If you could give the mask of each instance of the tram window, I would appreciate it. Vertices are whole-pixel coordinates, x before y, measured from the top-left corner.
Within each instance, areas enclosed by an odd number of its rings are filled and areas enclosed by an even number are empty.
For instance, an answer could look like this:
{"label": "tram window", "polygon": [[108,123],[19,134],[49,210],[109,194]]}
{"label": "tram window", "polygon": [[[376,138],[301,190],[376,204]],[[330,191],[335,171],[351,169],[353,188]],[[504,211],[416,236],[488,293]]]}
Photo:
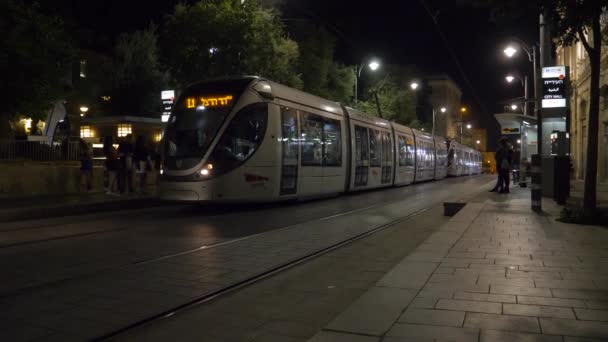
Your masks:
{"label": "tram window", "polygon": [[323,130],[323,164],[326,166],[342,166],[341,143],[341,132],[340,121],[326,118],[324,121]]}
{"label": "tram window", "polygon": [[322,161],[323,153],[322,155],[323,123],[323,119],[317,115],[304,112],[301,112],[301,116],[302,134],[301,132],[302,149],[301,164],[304,166],[322,166]]}
{"label": "tram window", "polygon": [[369,129],[370,153],[370,166],[377,167],[381,166],[381,157],[382,153],[381,148],[382,148],[381,133],[378,131],[371,129]]}
{"label": "tram window", "polygon": [[355,160],[357,163],[357,165],[363,164],[363,161],[369,160],[369,148],[368,129],[360,126],[355,126]]}
{"label": "tram window", "polygon": [[214,151],[211,158],[214,165],[214,172],[217,167],[218,172],[225,172],[234,168],[241,164],[252,156],[262,142],[265,134],[267,123],[267,104],[263,103],[255,103],[244,108],[236,114],[223,134]]}

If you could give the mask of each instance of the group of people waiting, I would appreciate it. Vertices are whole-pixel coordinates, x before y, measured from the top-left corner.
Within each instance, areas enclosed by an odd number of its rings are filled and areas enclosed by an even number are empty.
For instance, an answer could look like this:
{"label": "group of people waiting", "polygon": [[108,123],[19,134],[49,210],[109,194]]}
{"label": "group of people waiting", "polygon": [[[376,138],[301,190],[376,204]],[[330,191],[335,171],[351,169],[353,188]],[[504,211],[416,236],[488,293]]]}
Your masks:
{"label": "group of people waiting", "polygon": [[498,175],[497,182],[494,188],[489,191],[491,192],[506,193],[510,193],[509,187],[510,185],[510,173],[512,168],[514,155],[513,147],[510,144],[507,138],[504,137],[500,139],[499,146],[495,154],[496,166]]}
{"label": "group of people waiting", "polygon": [[107,173],[107,177],[106,194],[113,195],[119,195],[126,192],[131,193],[137,192],[141,193],[145,192],[147,173],[152,171],[151,155],[144,136],[138,136],[133,145],[133,137],[130,133],[119,144],[117,149],[114,146],[112,137],[106,137],[104,141],[105,169]]}

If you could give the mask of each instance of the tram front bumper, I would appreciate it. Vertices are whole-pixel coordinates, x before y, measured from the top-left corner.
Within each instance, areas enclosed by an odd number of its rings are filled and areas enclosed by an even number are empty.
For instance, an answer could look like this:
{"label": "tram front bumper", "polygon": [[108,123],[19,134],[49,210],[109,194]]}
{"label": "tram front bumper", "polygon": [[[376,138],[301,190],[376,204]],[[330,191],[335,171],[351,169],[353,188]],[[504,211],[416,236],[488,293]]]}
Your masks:
{"label": "tram front bumper", "polygon": [[172,201],[199,202],[197,201],[211,201],[213,198],[209,185],[205,182],[161,182],[159,186],[159,196],[161,200]]}

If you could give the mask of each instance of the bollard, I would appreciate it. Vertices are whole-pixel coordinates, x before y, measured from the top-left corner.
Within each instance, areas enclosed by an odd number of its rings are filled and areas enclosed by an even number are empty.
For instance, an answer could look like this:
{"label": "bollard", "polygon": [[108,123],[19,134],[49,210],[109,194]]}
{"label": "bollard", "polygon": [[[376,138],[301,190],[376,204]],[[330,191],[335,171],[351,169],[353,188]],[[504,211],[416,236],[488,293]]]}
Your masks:
{"label": "bollard", "polygon": [[531,192],[531,209],[538,212],[542,210],[542,199],[541,201],[542,193],[542,178],[541,159],[541,155],[537,154],[531,155],[531,186],[530,184]]}

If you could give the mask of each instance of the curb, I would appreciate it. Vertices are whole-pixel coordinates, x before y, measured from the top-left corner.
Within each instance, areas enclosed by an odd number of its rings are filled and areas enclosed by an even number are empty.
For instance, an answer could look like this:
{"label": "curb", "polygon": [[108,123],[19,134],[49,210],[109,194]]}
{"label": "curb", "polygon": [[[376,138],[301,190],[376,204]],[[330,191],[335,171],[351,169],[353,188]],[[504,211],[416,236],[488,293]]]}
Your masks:
{"label": "curb", "polygon": [[48,206],[25,208],[12,209],[4,211],[0,211],[0,222],[8,222],[26,219],[30,219],[53,218],[67,216],[73,216],[105,212],[127,210],[159,206],[163,203],[156,197],[146,197],[142,198],[94,202],[82,204],[77,204]]}

